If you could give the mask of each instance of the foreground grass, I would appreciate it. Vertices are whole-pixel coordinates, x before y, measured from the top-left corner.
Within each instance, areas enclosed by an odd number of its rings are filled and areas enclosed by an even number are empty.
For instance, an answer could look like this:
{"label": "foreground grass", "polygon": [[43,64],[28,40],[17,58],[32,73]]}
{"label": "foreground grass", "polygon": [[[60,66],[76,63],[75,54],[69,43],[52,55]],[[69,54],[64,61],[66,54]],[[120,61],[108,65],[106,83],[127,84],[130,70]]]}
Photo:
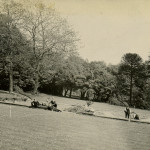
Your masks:
{"label": "foreground grass", "polygon": [[125,150],[142,150],[149,150],[150,144],[149,142],[150,138],[150,126],[146,124],[140,124],[121,121],[112,120],[93,117],[64,112],[60,113],[43,110],[27,108],[14,106],[11,106],[11,118],[10,115],[10,106],[6,105],[0,104],[0,140],[0,149],[3,150],[57,150]]}

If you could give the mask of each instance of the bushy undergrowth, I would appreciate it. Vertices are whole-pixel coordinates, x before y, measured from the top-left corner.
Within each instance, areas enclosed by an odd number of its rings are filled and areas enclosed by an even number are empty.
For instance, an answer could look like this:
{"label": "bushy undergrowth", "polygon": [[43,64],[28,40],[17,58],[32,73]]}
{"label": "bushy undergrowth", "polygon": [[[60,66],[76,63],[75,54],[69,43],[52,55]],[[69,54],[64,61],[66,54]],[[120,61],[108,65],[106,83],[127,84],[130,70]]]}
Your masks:
{"label": "bushy undergrowth", "polygon": [[110,98],[112,99],[109,101],[110,104],[120,106],[125,106],[122,101],[121,103],[117,98],[112,97],[114,98]]}
{"label": "bushy undergrowth", "polygon": [[77,106],[71,107],[66,109],[66,111],[70,112],[79,113],[86,111],[85,110],[84,106],[78,105]]}
{"label": "bushy undergrowth", "polygon": [[14,101],[12,102],[17,101],[26,101],[29,99],[27,97],[16,94],[12,93],[8,93],[0,92],[0,101]]}
{"label": "bushy undergrowth", "polygon": [[94,111],[95,110],[87,105],[78,105],[65,109],[65,111],[76,113],[81,114],[88,114],[93,115]]}
{"label": "bushy undergrowth", "polygon": [[[136,100],[138,99],[134,100],[132,106],[130,107],[133,107],[141,109],[145,109],[150,110],[150,103],[147,102],[143,100]],[[120,106],[126,106],[127,104],[127,102],[125,101],[119,100],[116,98],[111,98],[111,100],[109,102],[110,104]]]}

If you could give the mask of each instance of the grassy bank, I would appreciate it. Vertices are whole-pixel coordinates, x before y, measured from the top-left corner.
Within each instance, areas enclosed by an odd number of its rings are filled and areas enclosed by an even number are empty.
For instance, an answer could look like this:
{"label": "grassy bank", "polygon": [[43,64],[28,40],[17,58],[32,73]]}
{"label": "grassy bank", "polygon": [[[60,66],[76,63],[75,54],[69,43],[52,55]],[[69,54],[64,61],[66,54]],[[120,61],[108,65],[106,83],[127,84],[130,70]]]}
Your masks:
{"label": "grassy bank", "polygon": [[5,150],[42,150],[48,150],[46,149],[55,150],[108,150],[125,150],[123,149],[132,150],[134,149],[139,150],[149,150],[150,145],[149,142],[149,136],[150,134],[149,129],[149,125],[125,122],[113,120],[98,118],[70,113],[66,112],[60,113],[43,110],[28,108],[21,107],[11,106],[11,118],[10,115],[10,106],[6,105],[0,105],[0,120],[1,124],[0,129],[1,132],[0,149]]}

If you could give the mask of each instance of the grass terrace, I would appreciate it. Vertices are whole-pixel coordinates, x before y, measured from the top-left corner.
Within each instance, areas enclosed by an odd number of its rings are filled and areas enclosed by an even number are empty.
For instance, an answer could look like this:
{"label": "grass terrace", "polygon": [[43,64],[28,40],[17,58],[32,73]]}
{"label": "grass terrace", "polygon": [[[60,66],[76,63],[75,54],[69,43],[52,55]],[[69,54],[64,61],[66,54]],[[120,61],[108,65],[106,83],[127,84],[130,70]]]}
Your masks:
{"label": "grass terrace", "polygon": [[[0,104],[0,123],[1,121],[0,130],[1,134],[0,141],[0,149],[5,150],[48,150],[46,149],[55,150],[125,150],[123,149],[130,150],[149,150],[150,144],[149,142],[150,138],[150,125],[148,124],[136,123],[132,122],[108,119],[83,115],[72,113],[65,111],[61,112],[54,112],[46,110],[15,106],[16,105],[10,105]],[[106,115],[118,115],[124,118],[123,107],[116,106],[100,103],[94,103],[92,107],[101,114]],[[58,108],[62,109],[79,104],[84,106],[85,102],[83,101],[58,97],[54,97],[58,104]],[[40,94],[36,99],[44,102],[48,95]],[[136,112],[141,113],[148,116],[150,115],[150,111],[140,110],[136,109]],[[23,103],[30,104],[30,101],[22,102]]]}

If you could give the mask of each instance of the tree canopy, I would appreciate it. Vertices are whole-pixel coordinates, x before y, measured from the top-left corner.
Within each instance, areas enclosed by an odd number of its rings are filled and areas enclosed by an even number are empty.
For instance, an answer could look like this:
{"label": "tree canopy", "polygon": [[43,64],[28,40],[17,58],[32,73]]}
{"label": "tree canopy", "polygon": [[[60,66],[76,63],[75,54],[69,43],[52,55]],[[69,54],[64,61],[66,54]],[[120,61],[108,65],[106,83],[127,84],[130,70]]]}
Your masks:
{"label": "tree canopy", "polygon": [[74,30],[69,24],[66,19],[57,13],[54,7],[50,7],[42,2],[36,2],[30,1],[27,3],[28,7],[19,2],[6,0],[7,1],[2,0],[0,12],[0,80],[0,89],[9,91],[18,90],[29,91],[35,94],[42,92],[57,95],[101,102],[105,102],[118,105],[123,105],[127,103],[131,106],[146,109],[150,108],[150,96],[149,92],[150,88],[150,59],[144,62],[138,54],[134,53],[128,53],[123,55],[120,64],[116,65],[106,65],[106,63],[102,61],[91,61],[85,60],[79,56],[77,43],[79,42],[78,36]]}

